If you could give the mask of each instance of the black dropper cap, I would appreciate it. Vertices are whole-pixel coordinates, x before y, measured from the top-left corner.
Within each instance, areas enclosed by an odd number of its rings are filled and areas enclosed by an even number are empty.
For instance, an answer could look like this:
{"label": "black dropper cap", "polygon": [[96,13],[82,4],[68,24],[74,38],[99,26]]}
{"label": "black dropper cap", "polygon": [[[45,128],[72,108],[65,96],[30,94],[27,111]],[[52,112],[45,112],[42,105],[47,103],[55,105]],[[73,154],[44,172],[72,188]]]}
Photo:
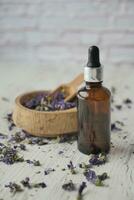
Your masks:
{"label": "black dropper cap", "polygon": [[88,60],[87,67],[96,68],[96,67],[100,67],[101,66],[99,56],[99,48],[96,46],[91,46],[88,50]]}

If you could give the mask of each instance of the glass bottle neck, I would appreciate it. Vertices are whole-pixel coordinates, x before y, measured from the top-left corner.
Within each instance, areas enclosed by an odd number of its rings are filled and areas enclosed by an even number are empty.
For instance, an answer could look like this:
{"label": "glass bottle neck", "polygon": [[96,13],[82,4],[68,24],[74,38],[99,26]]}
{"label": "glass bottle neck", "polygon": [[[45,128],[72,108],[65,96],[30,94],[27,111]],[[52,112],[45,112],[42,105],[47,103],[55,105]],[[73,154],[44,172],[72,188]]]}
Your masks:
{"label": "glass bottle neck", "polygon": [[96,88],[97,86],[97,88],[102,86],[102,82],[104,81],[99,81],[101,82],[84,82],[86,83],[86,87],[87,89],[90,88]]}

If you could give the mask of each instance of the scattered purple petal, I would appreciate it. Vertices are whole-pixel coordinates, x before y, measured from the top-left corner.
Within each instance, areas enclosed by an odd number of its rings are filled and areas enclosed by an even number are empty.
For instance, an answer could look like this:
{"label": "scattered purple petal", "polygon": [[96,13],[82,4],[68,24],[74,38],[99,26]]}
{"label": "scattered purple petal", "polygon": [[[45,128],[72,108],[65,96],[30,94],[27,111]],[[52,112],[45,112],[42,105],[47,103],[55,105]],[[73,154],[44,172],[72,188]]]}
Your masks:
{"label": "scattered purple petal", "polygon": [[31,144],[37,144],[41,146],[42,145],[47,145],[49,142],[47,140],[40,137],[36,137],[30,136],[28,140],[28,143]]}
{"label": "scattered purple petal", "polygon": [[16,194],[14,193],[20,192],[24,191],[23,190],[20,185],[15,183],[16,182],[9,182],[9,184],[4,186],[8,188],[9,188],[11,193]]}
{"label": "scattered purple petal", "polygon": [[103,181],[108,178],[110,177],[106,174],[108,173],[104,173],[101,175],[96,175],[95,171],[88,169],[90,170],[85,171],[84,174],[87,180],[94,184],[94,185],[99,186],[104,186]]}
{"label": "scattered purple petal", "polygon": [[122,108],[122,105],[115,105],[115,107],[119,110],[123,109]]}
{"label": "scattered purple petal", "polygon": [[26,150],[26,145],[22,144],[21,145],[20,143],[19,148],[24,151]]}
{"label": "scattered purple petal", "polygon": [[15,134],[11,135],[11,139],[10,137],[9,142],[19,143],[25,140],[26,136],[23,132],[16,132]]}
{"label": "scattered purple petal", "polygon": [[123,126],[124,126],[124,123],[122,121],[116,120],[115,122],[111,124],[111,130],[114,131],[121,131]]}
{"label": "scattered purple petal", "polygon": [[86,182],[81,182],[83,183],[79,186],[78,195],[77,199],[79,200],[82,199],[82,194],[84,189],[87,187]]}
{"label": "scattered purple petal", "polygon": [[72,181],[71,179],[69,182],[62,185],[62,188],[67,191],[75,191],[76,190],[76,186],[75,185]]}
{"label": "scattered purple petal", "polygon": [[31,184],[30,179],[31,178],[27,177],[25,179],[21,181],[21,184],[25,187],[30,189],[35,188],[45,188],[48,186],[43,182],[36,183],[32,183]]}
{"label": "scattered purple petal", "polygon": [[77,140],[77,135],[66,135],[68,134],[60,136],[57,138],[59,143],[62,143],[67,142],[71,144],[75,141]]}
{"label": "scattered purple petal", "polygon": [[29,184],[30,179],[31,178],[27,177],[25,179],[21,181],[21,183],[24,187],[31,188],[30,182]]}
{"label": "scattered purple petal", "polygon": [[89,169],[85,171],[84,174],[87,180],[93,183],[94,183],[97,177],[96,173],[94,173],[96,172],[90,169]]}
{"label": "scattered purple petal", "polygon": [[126,98],[123,102],[126,104],[132,104],[132,100],[128,98]]}
{"label": "scattered purple petal", "polygon": [[63,154],[64,152],[63,151],[59,151],[58,154]]}
{"label": "scattered purple petal", "polygon": [[9,131],[12,131],[15,126],[15,125],[12,121],[8,127]]}
{"label": "scattered purple petal", "polygon": [[70,162],[67,166],[69,170],[70,170],[72,174],[76,174],[75,168],[76,168],[73,164],[71,160]]}
{"label": "scattered purple petal", "polygon": [[12,113],[8,113],[6,118],[8,121],[9,122],[13,121],[12,120]]}
{"label": "scattered purple petal", "polygon": [[109,177],[106,172],[102,173],[104,174],[98,175],[98,178],[102,181],[106,180],[108,177],[109,179]]}
{"label": "scattered purple petal", "polygon": [[11,131],[12,131],[14,127],[16,127],[13,121],[12,117],[12,113],[8,113],[6,117],[7,120],[9,124],[8,128],[10,132]]}
{"label": "scattered purple petal", "polygon": [[41,164],[39,160],[33,160],[33,161],[28,159],[25,161],[29,164],[33,164],[35,166],[41,166]]}
{"label": "scattered purple petal", "polygon": [[44,171],[44,175],[46,175],[50,174],[50,173],[55,171],[55,169],[51,168],[46,169]]}
{"label": "scattered purple petal", "polygon": [[99,165],[97,166],[104,164],[105,163],[107,159],[106,154],[102,153],[104,154],[95,154],[91,155],[91,159],[89,161],[90,164],[95,165]]}
{"label": "scattered purple petal", "polygon": [[21,145],[14,145],[13,148],[16,149],[20,149],[24,151],[26,150],[26,146],[23,144],[19,144]]}

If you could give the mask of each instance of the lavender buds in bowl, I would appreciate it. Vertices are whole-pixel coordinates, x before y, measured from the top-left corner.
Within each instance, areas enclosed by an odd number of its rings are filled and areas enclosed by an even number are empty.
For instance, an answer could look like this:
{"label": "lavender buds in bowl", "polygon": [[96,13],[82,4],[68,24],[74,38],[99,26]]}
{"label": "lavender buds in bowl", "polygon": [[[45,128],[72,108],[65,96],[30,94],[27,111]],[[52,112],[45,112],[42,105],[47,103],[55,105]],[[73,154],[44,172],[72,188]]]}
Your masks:
{"label": "lavender buds in bowl", "polygon": [[34,109],[38,111],[49,111],[64,110],[72,108],[76,106],[76,103],[74,102],[66,102],[64,101],[65,97],[65,95],[64,91],[60,91],[56,93],[54,94],[56,95],[50,96],[49,92],[43,93],[41,93],[36,96],[35,96],[29,100],[24,102],[23,105],[28,108],[30,109]]}
{"label": "lavender buds in bowl", "polygon": [[74,133],[77,132],[77,113],[76,104],[74,101],[70,102],[65,102],[64,99],[64,95],[66,95],[62,92],[59,92],[53,96],[54,97],[49,96],[49,91],[33,91],[35,92],[26,93],[17,97],[15,101],[15,108],[13,114],[13,120],[16,126],[20,127],[21,128],[31,134],[37,136],[41,136],[54,137],[59,135],[68,134]]}

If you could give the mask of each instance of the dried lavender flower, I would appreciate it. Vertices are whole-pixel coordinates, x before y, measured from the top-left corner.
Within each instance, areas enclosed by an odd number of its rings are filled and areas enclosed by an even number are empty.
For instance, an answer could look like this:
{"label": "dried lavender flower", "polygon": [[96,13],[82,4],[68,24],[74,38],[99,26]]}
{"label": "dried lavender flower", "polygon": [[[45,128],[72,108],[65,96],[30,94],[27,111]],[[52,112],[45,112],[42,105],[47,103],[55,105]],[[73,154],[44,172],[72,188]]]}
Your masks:
{"label": "dried lavender flower", "polygon": [[14,134],[12,134],[10,139],[9,142],[19,143],[25,140],[26,138],[26,137],[25,133],[21,132],[17,132]]}
{"label": "dried lavender flower", "polygon": [[9,124],[8,128],[10,132],[11,131],[12,131],[15,126],[15,125],[12,118],[12,113],[8,113],[6,117],[7,120]]}
{"label": "dried lavender flower", "polygon": [[122,108],[122,105],[115,105],[115,107],[119,110],[123,109]]}
{"label": "dried lavender flower", "polygon": [[96,154],[91,155],[91,159],[89,161],[90,164],[95,165],[101,165],[105,163],[107,159],[106,154],[105,153],[101,153],[97,155],[94,155]]}
{"label": "dried lavender flower", "polygon": [[31,188],[30,182],[29,184],[30,179],[31,178],[27,177],[25,179],[21,181],[21,183],[24,187]]}
{"label": "dried lavender flower", "polygon": [[126,135],[122,138],[125,139],[127,138],[127,135]]}
{"label": "dried lavender flower", "polygon": [[10,132],[11,131],[12,131],[15,126],[16,125],[12,122],[12,124],[11,122],[8,128]]}
{"label": "dried lavender flower", "polygon": [[75,184],[71,181],[73,180],[70,180],[69,182],[62,185],[62,187],[63,189],[68,191],[72,191],[76,190]]}
{"label": "dried lavender flower", "polygon": [[41,94],[37,95],[36,97],[34,97],[28,101],[24,103],[25,106],[30,109],[35,109],[37,105],[38,106],[40,104],[41,100],[44,96],[46,94]]}
{"label": "dried lavender flower", "polygon": [[36,166],[41,166],[41,164],[39,160],[33,160],[33,165]]}
{"label": "dried lavender flower", "polygon": [[132,100],[130,98],[126,98],[123,102],[126,104],[131,104],[132,102]]}
{"label": "dried lavender flower", "polygon": [[30,179],[31,178],[27,177],[25,179],[21,181],[21,184],[25,187],[30,188],[28,189],[37,188],[45,188],[48,186],[43,182],[36,183],[32,183],[31,184]]}
{"label": "dried lavender flower", "polygon": [[116,122],[114,123],[112,123],[111,126],[111,131],[121,131],[122,129],[118,127],[117,126]]}
{"label": "dried lavender flower", "polygon": [[26,145],[22,144],[21,145],[20,143],[19,148],[24,151],[26,150]]}
{"label": "dried lavender flower", "polygon": [[67,166],[69,170],[70,170],[72,174],[76,174],[76,171],[74,166],[71,160],[70,162]]}
{"label": "dried lavender flower", "polygon": [[26,150],[26,146],[23,144],[19,144],[21,145],[14,145],[13,148],[15,149],[19,149],[25,151]]}
{"label": "dried lavender flower", "polygon": [[55,169],[51,168],[47,168],[49,169],[44,170],[44,175],[46,175],[50,174],[50,173],[55,171]]}
{"label": "dried lavender flower", "polygon": [[14,182],[10,182],[7,186],[6,184],[5,187],[9,188],[11,193],[15,193],[14,194],[17,192],[22,192],[23,190],[20,185]]}
{"label": "dried lavender flower", "polygon": [[87,180],[93,183],[94,183],[97,177],[96,173],[94,173],[96,172],[90,169],[89,169],[85,171],[84,170],[84,174]]}
{"label": "dried lavender flower", "polygon": [[12,117],[12,113],[8,113],[6,117],[6,119],[9,121],[7,122],[12,122],[13,121]]}
{"label": "dried lavender flower", "polygon": [[5,145],[1,146],[0,147],[0,161],[5,163],[6,164],[11,165],[9,164],[13,164],[17,162],[23,162],[24,160],[24,158],[19,156],[18,153],[19,152],[15,149],[11,147],[9,147]]}
{"label": "dried lavender flower", "polygon": [[86,170],[87,169],[91,168],[92,165],[91,164],[87,164],[83,162],[84,163],[81,163],[79,164],[79,168],[82,168]]}
{"label": "dried lavender flower", "polygon": [[31,185],[35,188],[46,188],[48,186],[43,182],[38,183],[33,184]]}
{"label": "dried lavender flower", "polygon": [[98,178],[102,181],[106,180],[108,177],[109,179],[109,177],[106,172],[102,173],[104,174],[98,175]]}
{"label": "dried lavender flower", "polygon": [[57,139],[58,143],[62,143],[67,142],[70,144],[71,144],[75,141],[77,140],[77,135],[70,135],[64,134],[66,135],[58,136]]}
{"label": "dried lavender flower", "polygon": [[28,159],[25,161],[29,164],[33,164],[35,166],[41,166],[41,164],[39,160],[33,160],[33,161]]}
{"label": "dried lavender flower", "polygon": [[41,146],[41,145],[45,145],[48,144],[48,141],[45,141],[47,140],[40,137],[35,137],[31,136],[30,138],[29,136],[28,143],[29,144],[37,144]]}
{"label": "dried lavender flower", "polygon": [[[35,136],[32,136],[25,131],[23,130],[18,132],[17,132],[14,134],[12,134],[8,141],[10,143],[20,143],[24,141],[29,144],[36,144],[40,146],[43,145],[49,144],[49,141],[53,139],[47,138],[43,138]],[[20,144],[20,147],[23,151],[25,147],[24,148],[24,144]]]}
{"label": "dried lavender flower", "polygon": [[78,193],[77,200],[82,200],[82,196],[83,190],[87,187],[86,182],[82,182],[82,183],[79,187]]}
{"label": "dried lavender flower", "polygon": [[58,154],[63,154],[64,152],[63,151],[59,151]]}
{"label": "dried lavender flower", "polygon": [[85,175],[87,180],[93,183],[94,185],[99,186],[104,186],[103,181],[108,178],[109,178],[107,174],[108,173],[104,173],[101,175],[96,175],[95,171],[88,169],[90,170],[85,171],[84,174]]}
{"label": "dried lavender flower", "polygon": [[97,186],[104,186],[104,185],[103,181],[107,179],[108,177],[109,179],[109,177],[105,171],[103,174],[97,176],[97,177],[94,184]]}

